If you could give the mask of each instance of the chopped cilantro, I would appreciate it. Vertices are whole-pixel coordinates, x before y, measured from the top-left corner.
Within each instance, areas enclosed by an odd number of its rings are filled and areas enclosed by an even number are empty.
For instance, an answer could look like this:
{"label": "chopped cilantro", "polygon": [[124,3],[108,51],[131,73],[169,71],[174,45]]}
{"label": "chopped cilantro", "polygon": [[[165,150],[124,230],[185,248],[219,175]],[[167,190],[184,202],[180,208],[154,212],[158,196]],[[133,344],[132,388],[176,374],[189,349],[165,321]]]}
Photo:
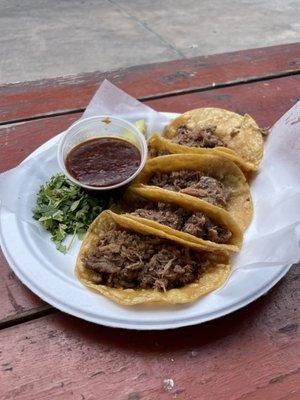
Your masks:
{"label": "chopped cilantro", "polygon": [[[51,237],[59,251],[66,253],[71,246],[76,235],[82,240],[87,229],[91,223],[99,213],[110,205],[111,199],[101,199],[92,196],[69,180],[62,174],[57,174],[51,177],[49,181],[42,185],[37,195],[37,206],[33,211],[33,218],[39,221],[45,229],[51,233]],[[62,243],[69,234],[73,236],[68,246]]]}

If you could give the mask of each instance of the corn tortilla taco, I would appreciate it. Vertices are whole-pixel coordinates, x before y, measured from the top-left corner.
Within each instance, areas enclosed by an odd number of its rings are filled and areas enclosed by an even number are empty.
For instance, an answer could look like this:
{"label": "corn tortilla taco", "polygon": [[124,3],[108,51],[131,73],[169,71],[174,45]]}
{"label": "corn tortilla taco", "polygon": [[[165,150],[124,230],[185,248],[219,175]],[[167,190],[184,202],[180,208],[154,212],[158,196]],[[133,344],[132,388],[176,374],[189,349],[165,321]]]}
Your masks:
{"label": "corn tortilla taco", "polygon": [[187,243],[192,242],[198,246],[199,250],[216,251],[237,251],[241,248],[243,235],[241,230],[238,225],[228,212],[223,209],[201,200],[196,201],[187,197],[180,196],[179,194],[171,191],[166,191],[157,187],[133,187],[124,194],[122,202],[121,210],[126,212],[125,216],[155,229],[165,231],[174,241],[176,237],[186,241]]}
{"label": "corn tortilla taco", "polygon": [[180,245],[164,238],[165,233],[143,225],[122,215],[115,214],[110,211],[104,211],[92,223],[85,237],[78,255],[75,270],[78,279],[86,286],[93,290],[122,305],[130,305],[150,303],[163,304],[178,304],[191,302],[223,285],[230,273],[230,267],[227,255],[217,253],[199,252],[192,243],[190,246]]}
{"label": "corn tortilla taco", "polygon": [[263,140],[262,131],[251,116],[247,114],[243,116],[230,111],[218,108],[201,108],[188,111],[173,120],[165,129],[162,136],[169,142],[169,148],[165,149],[172,153],[180,153],[203,154],[207,150],[210,152],[224,153],[222,154],[236,163],[244,170],[249,171],[258,169],[263,155]]}
{"label": "corn tortilla taco", "polygon": [[227,211],[238,224],[241,229],[244,231],[251,221],[253,211],[250,190],[249,186],[244,175],[237,165],[230,160],[220,156],[204,155],[178,154],[172,154],[158,157],[148,160],[142,172],[133,183],[131,187],[146,187],[153,186],[160,187],[164,192],[171,191],[177,192],[180,197],[184,198],[188,196],[189,201],[200,204],[199,199],[208,203],[216,207],[222,208]]}

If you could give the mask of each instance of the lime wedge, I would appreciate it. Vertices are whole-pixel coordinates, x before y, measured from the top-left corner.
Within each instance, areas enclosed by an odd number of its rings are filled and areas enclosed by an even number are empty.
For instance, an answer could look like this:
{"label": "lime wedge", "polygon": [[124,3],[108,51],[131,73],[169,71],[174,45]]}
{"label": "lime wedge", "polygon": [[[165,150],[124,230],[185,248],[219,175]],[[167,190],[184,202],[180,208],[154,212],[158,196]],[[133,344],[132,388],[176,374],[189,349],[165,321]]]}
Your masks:
{"label": "lime wedge", "polygon": [[144,135],[146,134],[147,130],[147,128],[145,120],[141,119],[142,120],[137,120],[134,124],[140,132]]}
{"label": "lime wedge", "polygon": [[[145,120],[141,119],[142,120],[138,120],[132,125],[135,125],[138,130],[144,135],[146,134],[147,130],[147,128]],[[123,139],[127,140],[132,143],[135,144],[137,144],[138,143],[135,136],[133,135],[131,131],[127,130],[125,130],[122,135]]]}

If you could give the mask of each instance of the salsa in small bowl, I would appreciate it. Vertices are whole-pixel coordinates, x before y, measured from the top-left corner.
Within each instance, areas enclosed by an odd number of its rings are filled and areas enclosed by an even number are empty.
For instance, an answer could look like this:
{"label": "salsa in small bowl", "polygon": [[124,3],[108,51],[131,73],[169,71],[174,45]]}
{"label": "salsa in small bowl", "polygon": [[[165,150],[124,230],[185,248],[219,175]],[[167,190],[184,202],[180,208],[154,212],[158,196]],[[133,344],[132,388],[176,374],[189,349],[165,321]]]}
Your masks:
{"label": "salsa in small bowl", "polygon": [[147,145],[144,135],[132,124],[122,119],[115,117],[101,115],[80,120],[71,126],[66,132],[59,143],[57,156],[60,167],[64,173],[71,181],[84,188],[89,190],[102,192],[121,188],[126,186],[137,176],[144,166],[147,158]]}

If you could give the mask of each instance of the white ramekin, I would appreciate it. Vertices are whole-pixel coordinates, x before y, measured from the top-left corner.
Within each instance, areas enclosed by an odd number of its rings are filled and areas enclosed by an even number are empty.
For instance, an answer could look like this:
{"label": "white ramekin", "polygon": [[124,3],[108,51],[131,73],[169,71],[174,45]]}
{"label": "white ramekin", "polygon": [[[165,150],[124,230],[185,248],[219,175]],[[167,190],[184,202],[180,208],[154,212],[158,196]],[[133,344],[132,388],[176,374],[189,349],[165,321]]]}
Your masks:
{"label": "white ramekin", "polygon": [[[104,115],[100,115],[80,120],[72,125],[63,135],[59,142],[57,152],[57,159],[62,172],[74,183],[82,187],[93,191],[102,192],[114,189],[120,188],[127,185],[140,173],[144,166],[147,159],[147,144],[144,135],[132,124],[122,119],[116,117]],[[125,180],[117,184],[110,186],[106,186],[100,187],[83,184],[72,176],[68,171],[66,167],[66,158],[71,149],[84,141],[99,137],[115,137],[129,141],[139,149],[141,156],[141,161],[137,170],[129,177]]]}

